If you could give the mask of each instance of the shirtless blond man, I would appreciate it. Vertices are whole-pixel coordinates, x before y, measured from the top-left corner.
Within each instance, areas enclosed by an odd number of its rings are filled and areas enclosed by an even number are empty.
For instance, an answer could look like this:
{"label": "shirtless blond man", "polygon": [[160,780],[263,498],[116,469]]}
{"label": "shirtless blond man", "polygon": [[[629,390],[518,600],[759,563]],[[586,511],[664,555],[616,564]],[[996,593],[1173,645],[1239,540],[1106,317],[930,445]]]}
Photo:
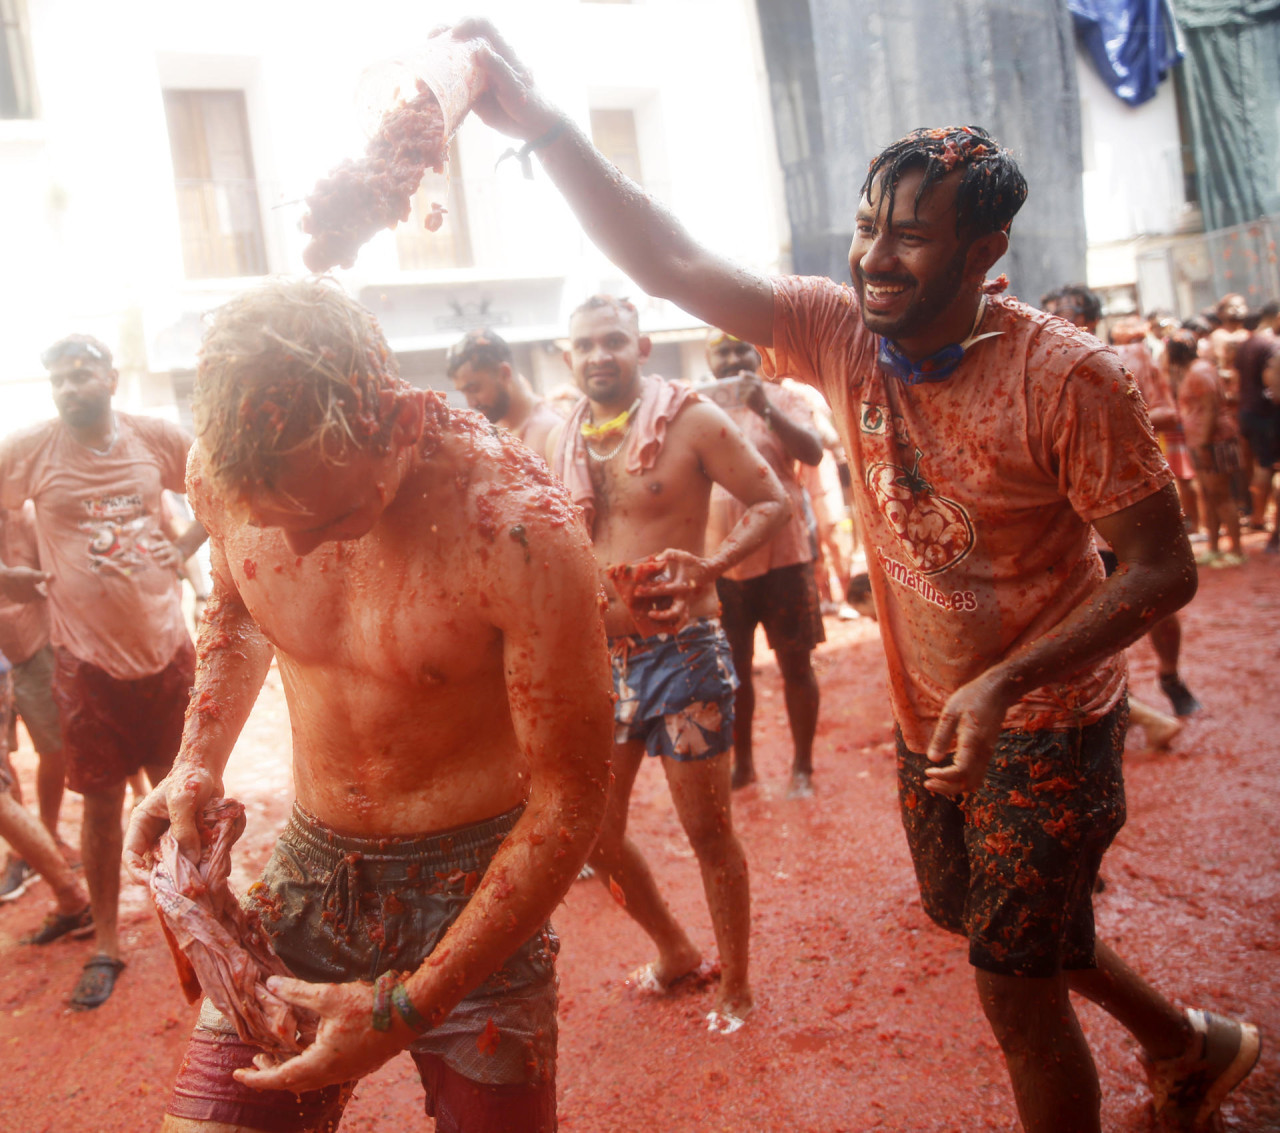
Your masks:
{"label": "shirtless blond man", "polygon": [[481,328],[469,332],[447,352],[446,370],[455,387],[465,398],[469,408],[484,414],[489,421],[512,432],[529,447],[539,454],[544,452],[549,435],[562,419],[545,401],[536,395],[525,378],[514,369],[514,361],[509,344],[489,328]]}
{"label": "shirtless blond man", "polygon": [[[645,753],[660,757],[676,809],[699,863],[722,965],[721,983],[708,1028],[721,1032],[736,1031],[753,1005],[748,972],[750,898],[746,860],[730,821],[730,788],[734,685],[730,648],[718,620],[717,577],[774,536],[791,510],[778,478],[723,411],[687,388],[640,373],[652,342],[640,333],[636,309],[627,301],[596,295],[573,313],[565,359],[584,398],[550,439],[549,462],[586,513],[608,596],[603,620],[610,644],[615,691],[614,779],[603,828],[590,860],[597,875],[657,944],[660,956],[633,977],[653,990],[668,986],[698,968],[702,956],[665,905],[642,855],[625,834],[631,789]],[[647,560],[663,565],[663,578],[637,587],[638,606],[655,605],[641,614],[655,624],[646,636],[609,578],[608,569]],[[705,542],[712,484],[720,485],[747,508],[738,523],[709,554]]]}
{"label": "shirtless blond man", "polygon": [[[439,1130],[547,1131],[555,1128],[556,942],[546,919],[578,872],[595,837],[606,797],[610,719],[607,660],[596,608],[599,581],[590,549],[562,491],[529,451],[400,380],[374,318],[332,285],[316,280],[276,284],[233,300],[218,311],[204,340],[196,396],[197,443],[188,473],[193,505],[210,532],[214,586],[202,629],[192,706],[174,772],[136,810],[126,849],[136,875],[168,823],[186,854],[201,852],[196,816],[221,791],[224,766],[275,654],[292,720],[296,806],[255,893],[266,932],[296,979],[279,979],[279,995],[320,1015],[317,1039],[297,1058],[267,1067],[206,1002],[166,1116],[165,1130],[334,1130],[355,1081],[406,1048],[418,1065]],[[374,1029],[374,977],[396,1006],[387,1029]]]}

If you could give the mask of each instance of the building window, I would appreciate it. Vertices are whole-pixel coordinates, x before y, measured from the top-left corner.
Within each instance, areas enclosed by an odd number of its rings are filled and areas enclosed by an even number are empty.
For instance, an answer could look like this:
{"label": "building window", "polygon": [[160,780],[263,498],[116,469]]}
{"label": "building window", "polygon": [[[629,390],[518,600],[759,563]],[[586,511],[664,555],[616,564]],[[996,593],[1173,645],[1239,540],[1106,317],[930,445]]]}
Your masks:
{"label": "building window", "polygon": [[[396,226],[395,233],[398,259],[401,271],[432,270],[472,267],[473,260],[457,137],[450,144],[448,165],[448,201],[439,201],[439,193],[430,187],[430,181],[440,182],[428,172],[425,184],[416,191],[411,202],[411,215],[407,221]],[[433,198],[447,209],[441,228],[434,232],[427,229],[426,221],[432,210]]]}
{"label": "building window", "polygon": [[36,101],[25,27],[25,7],[22,0],[0,0],[0,119],[30,119],[36,116]]}
{"label": "building window", "polygon": [[590,109],[590,120],[592,140],[596,148],[624,174],[638,184],[643,185],[635,113],[630,109]]}
{"label": "building window", "polygon": [[175,180],[185,272],[188,280],[263,275],[267,271],[262,219],[252,157],[244,92],[237,90],[165,90],[164,97]]}

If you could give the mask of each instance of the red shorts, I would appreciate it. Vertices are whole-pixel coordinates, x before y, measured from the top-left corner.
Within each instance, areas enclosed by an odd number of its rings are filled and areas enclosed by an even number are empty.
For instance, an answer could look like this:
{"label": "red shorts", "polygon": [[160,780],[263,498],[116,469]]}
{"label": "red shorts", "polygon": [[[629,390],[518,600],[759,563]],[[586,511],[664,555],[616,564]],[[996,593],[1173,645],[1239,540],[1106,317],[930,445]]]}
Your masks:
{"label": "red shorts", "polygon": [[[272,1133],[335,1133],[356,1085],[354,1081],[299,1095],[286,1091],[262,1091],[240,1084],[231,1075],[234,1070],[249,1067],[261,1049],[230,1035],[197,1030],[192,1037],[166,1113],[190,1120],[219,1123]],[[552,1133],[556,1128],[556,1096],[554,1074],[530,1085],[502,1085],[475,1083],[448,1067],[440,1056],[411,1052],[426,1091],[425,1112],[436,1119],[436,1133]]]}
{"label": "red shorts", "polygon": [[178,750],[195,670],[195,648],[186,637],[168,665],[158,673],[136,680],[120,680],[60,647],[55,647],[54,695],[61,713],[61,730],[67,770],[67,787],[80,794],[104,791],[117,787],[143,767],[168,769]]}

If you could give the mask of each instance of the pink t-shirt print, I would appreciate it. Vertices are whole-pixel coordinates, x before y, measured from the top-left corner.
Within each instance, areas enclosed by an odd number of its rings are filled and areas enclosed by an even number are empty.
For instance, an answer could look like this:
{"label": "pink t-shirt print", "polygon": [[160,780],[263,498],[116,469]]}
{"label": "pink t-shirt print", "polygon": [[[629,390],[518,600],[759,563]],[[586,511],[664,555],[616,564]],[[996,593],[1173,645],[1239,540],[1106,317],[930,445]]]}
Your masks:
{"label": "pink t-shirt print", "polygon": [[189,438],[178,428],[164,421],[116,412],[117,437],[108,453],[95,453],[77,443],[57,418],[18,434],[0,443],[0,503],[13,508],[29,497],[35,504],[40,563],[54,577],[48,586],[52,642],[121,680],[133,680],[156,674],[170,662],[187,635],[181,609],[179,583],[174,570],[156,564],[152,552],[163,537],[160,523],[162,490],[183,491]]}

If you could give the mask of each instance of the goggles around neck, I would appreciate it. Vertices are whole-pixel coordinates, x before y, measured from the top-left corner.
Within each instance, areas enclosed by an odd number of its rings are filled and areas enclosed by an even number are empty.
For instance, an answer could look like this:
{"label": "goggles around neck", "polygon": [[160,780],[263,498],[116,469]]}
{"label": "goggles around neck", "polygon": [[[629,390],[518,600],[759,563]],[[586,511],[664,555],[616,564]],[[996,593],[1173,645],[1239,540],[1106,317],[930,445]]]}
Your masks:
{"label": "goggles around neck", "polygon": [[982,297],[969,337],[959,343],[951,343],[918,362],[911,361],[893,341],[878,335],[878,363],[883,371],[908,386],[941,381],[949,377],[961,362],[966,351],[973,345],[981,340],[1002,335],[1000,331],[977,334],[973,333],[980,324],[986,309],[986,296]]}

